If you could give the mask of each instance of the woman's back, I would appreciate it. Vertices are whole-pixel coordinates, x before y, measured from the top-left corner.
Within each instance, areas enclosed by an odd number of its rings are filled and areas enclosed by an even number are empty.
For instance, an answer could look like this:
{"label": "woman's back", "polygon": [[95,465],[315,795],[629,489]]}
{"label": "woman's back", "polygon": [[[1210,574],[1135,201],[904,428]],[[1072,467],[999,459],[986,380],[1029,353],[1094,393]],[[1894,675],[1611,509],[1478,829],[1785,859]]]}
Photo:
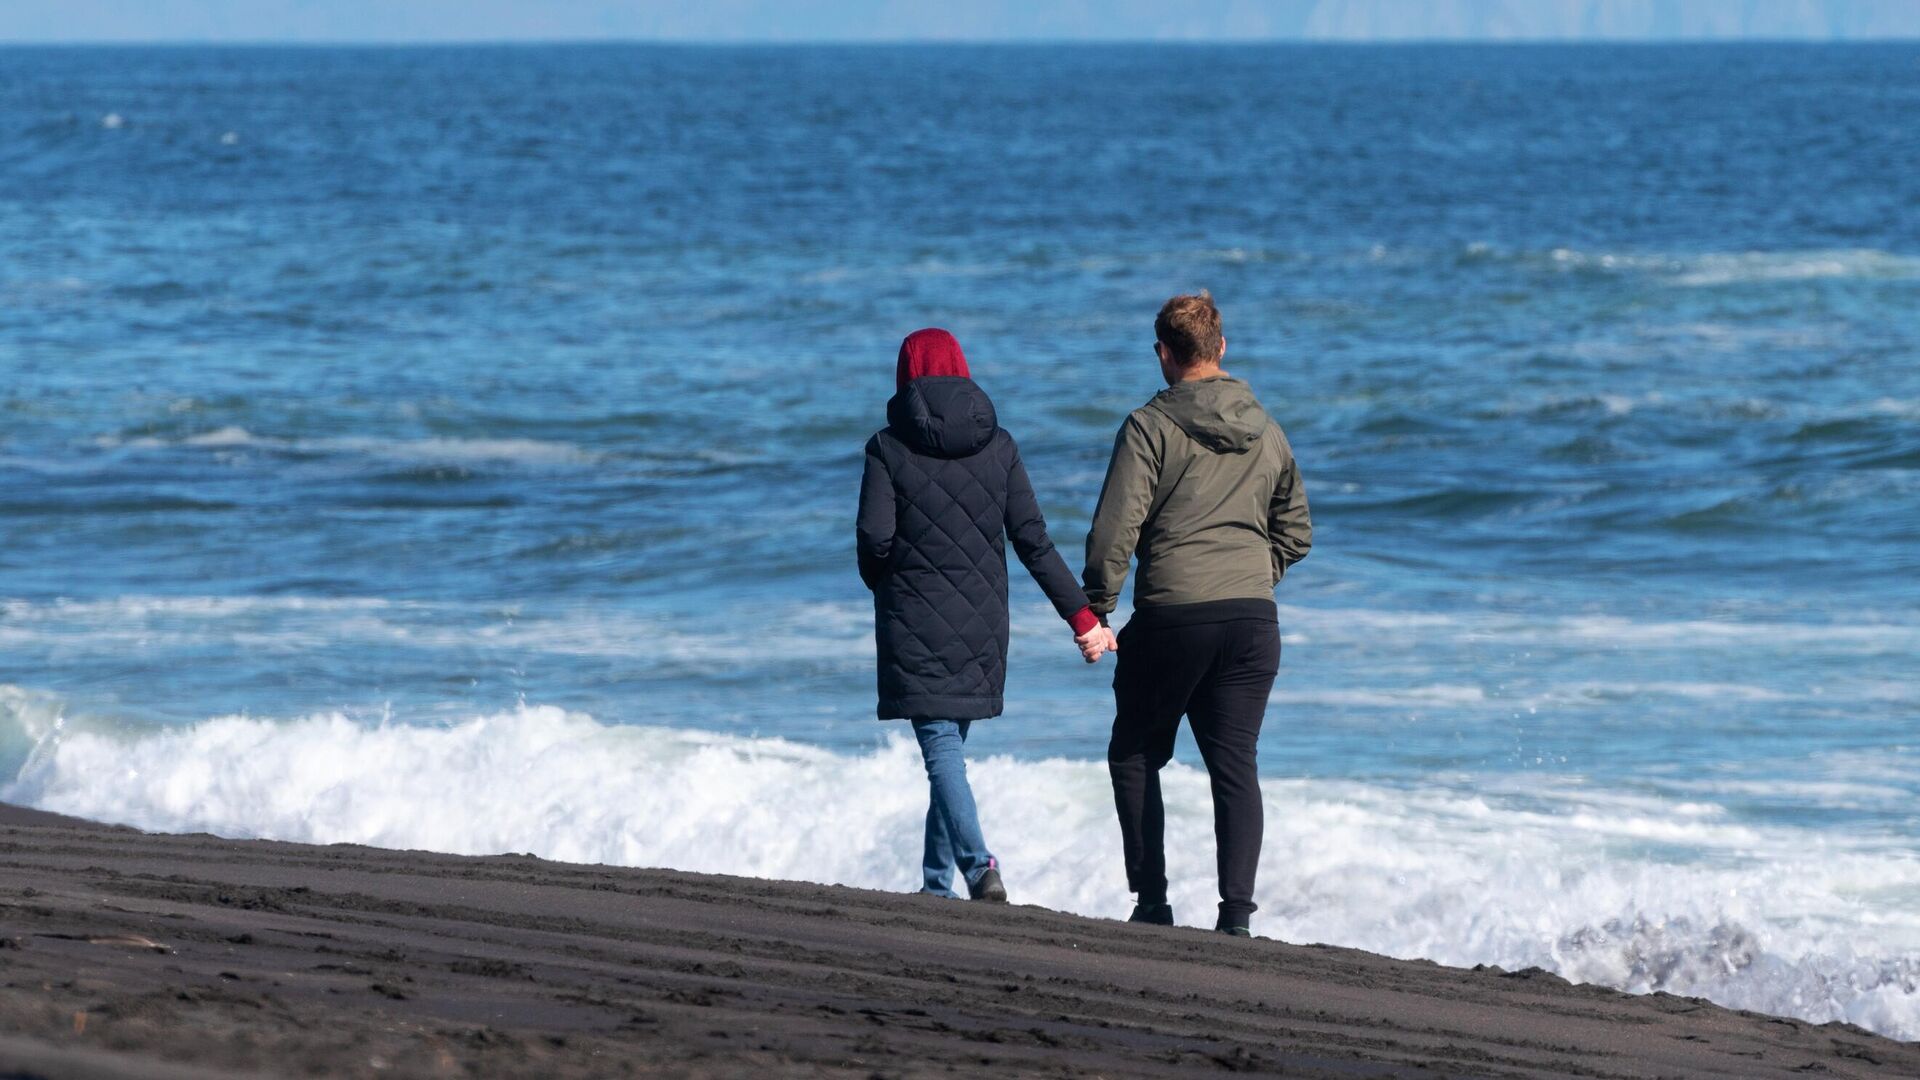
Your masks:
{"label": "woman's back", "polygon": [[1005,544],[1008,539],[1060,614],[1081,634],[1096,623],[1081,589],[1050,540],[1014,438],[999,427],[992,401],[966,374],[909,374],[903,365],[903,384],[888,406],[888,426],[868,440],[858,528],[860,571],[875,596],[880,718],[982,719],[1002,713],[1009,628]]}
{"label": "woman's back", "polygon": [[882,712],[891,698],[902,715],[998,715],[1000,708],[1008,631],[1007,576],[1004,549],[1010,474],[1018,456],[1012,438],[998,427],[991,401],[969,378],[933,377],[914,380],[889,406],[889,426],[871,439],[868,450],[884,462],[895,507],[893,545],[884,575],[876,587],[880,655],[896,657],[894,665],[881,665]]}

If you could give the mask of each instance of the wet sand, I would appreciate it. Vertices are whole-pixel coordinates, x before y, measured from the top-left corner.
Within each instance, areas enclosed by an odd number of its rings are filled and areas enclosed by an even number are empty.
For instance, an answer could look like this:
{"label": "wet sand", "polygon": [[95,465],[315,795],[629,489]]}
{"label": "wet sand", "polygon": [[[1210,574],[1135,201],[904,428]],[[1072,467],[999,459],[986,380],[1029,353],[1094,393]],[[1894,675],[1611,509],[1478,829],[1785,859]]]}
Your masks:
{"label": "wet sand", "polygon": [[519,855],[483,858],[138,833],[0,806],[0,1077],[439,1076],[1203,1076],[1241,1070],[1298,1077],[1470,1076],[1695,1077],[1920,1076],[1920,1049],[1841,1024],[1823,1026],[1719,1008],[1701,1000],[1577,987],[1540,971],[1460,970],[1331,947],[1235,940],[1196,930],[1138,927],[1017,906],[999,907],[845,888],[681,873],[558,864]]}

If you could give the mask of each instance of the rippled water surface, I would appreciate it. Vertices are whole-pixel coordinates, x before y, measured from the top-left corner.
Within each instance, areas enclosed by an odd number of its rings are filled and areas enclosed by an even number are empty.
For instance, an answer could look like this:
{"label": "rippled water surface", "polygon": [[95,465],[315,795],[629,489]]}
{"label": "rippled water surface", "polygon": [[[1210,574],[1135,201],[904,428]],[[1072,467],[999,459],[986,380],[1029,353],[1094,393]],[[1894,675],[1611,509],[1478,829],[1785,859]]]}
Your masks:
{"label": "rippled water surface", "polygon": [[[898,338],[928,323],[952,328],[1024,449],[1060,546],[1077,554],[1115,426],[1156,388],[1150,318],[1167,294],[1207,286],[1224,308],[1230,361],[1290,432],[1312,496],[1317,548],[1280,591],[1286,659],[1262,745],[1272,838],[1260,896],[1270,931],[1465,962],[1534,962],[1617,985],[1671,988],[1920,1038],[1920,839],[1920,46],[1862,47],[0,50],[0,776],[0,796],[161,827],[501,850],[911,885],[913,767],[871,719],[871,615],[850,552],[859,446],[882,421]],[[986,822],[1027,865],[1028,899],[1104,914],[1126,899],[1088,884],[1119,858],[1101,776],[1109,671],[1086,669],[1031,583],[1019,579],[1009,715],[980,731]],[[845,853],[809,870],[771,809],[842,840]],[[550,793],[497,829],[405,831],[405,821],[498,821],[500,789]],[[1040,816],[1065,841],[1050,849],[1018,827]],[[1182,915],[1204,914],[1203,865]],[[1502,900],[1547,897],[1539,920]]]}

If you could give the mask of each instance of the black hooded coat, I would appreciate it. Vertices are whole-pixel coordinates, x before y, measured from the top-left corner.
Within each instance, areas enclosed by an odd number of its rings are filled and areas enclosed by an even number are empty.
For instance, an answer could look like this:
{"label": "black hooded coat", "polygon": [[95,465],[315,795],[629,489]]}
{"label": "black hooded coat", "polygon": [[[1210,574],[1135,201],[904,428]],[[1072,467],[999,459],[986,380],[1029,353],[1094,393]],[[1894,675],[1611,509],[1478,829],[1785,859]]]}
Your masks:
{"label": "black hooded coat", "polygon": [[879,718],[980,719],[1001,714],[1009,630],[1005,544],[1007,539],[1063,619],[1086,607],[1086,596],[1052,543],[1014,439],[999,426],[991,400],[969,377],[934,376],[914,379],[888,403],[888,425],[867,442],[857,525],[859,571],[875,597]]}

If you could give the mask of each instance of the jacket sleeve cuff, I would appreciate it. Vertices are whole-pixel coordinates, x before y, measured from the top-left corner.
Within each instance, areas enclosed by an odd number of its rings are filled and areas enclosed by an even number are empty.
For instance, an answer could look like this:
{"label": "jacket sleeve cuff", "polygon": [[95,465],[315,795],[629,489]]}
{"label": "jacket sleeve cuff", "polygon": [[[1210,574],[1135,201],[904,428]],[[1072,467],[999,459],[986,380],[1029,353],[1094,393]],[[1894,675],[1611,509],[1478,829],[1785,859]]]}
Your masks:
{"label": "jacket sleeve cuff", "polygon": [[1101,624],[1101,620],[1093,612],[1090,606],[1082,608],[1071,616],[1068,620],[1076,636],[1083,636]]}

